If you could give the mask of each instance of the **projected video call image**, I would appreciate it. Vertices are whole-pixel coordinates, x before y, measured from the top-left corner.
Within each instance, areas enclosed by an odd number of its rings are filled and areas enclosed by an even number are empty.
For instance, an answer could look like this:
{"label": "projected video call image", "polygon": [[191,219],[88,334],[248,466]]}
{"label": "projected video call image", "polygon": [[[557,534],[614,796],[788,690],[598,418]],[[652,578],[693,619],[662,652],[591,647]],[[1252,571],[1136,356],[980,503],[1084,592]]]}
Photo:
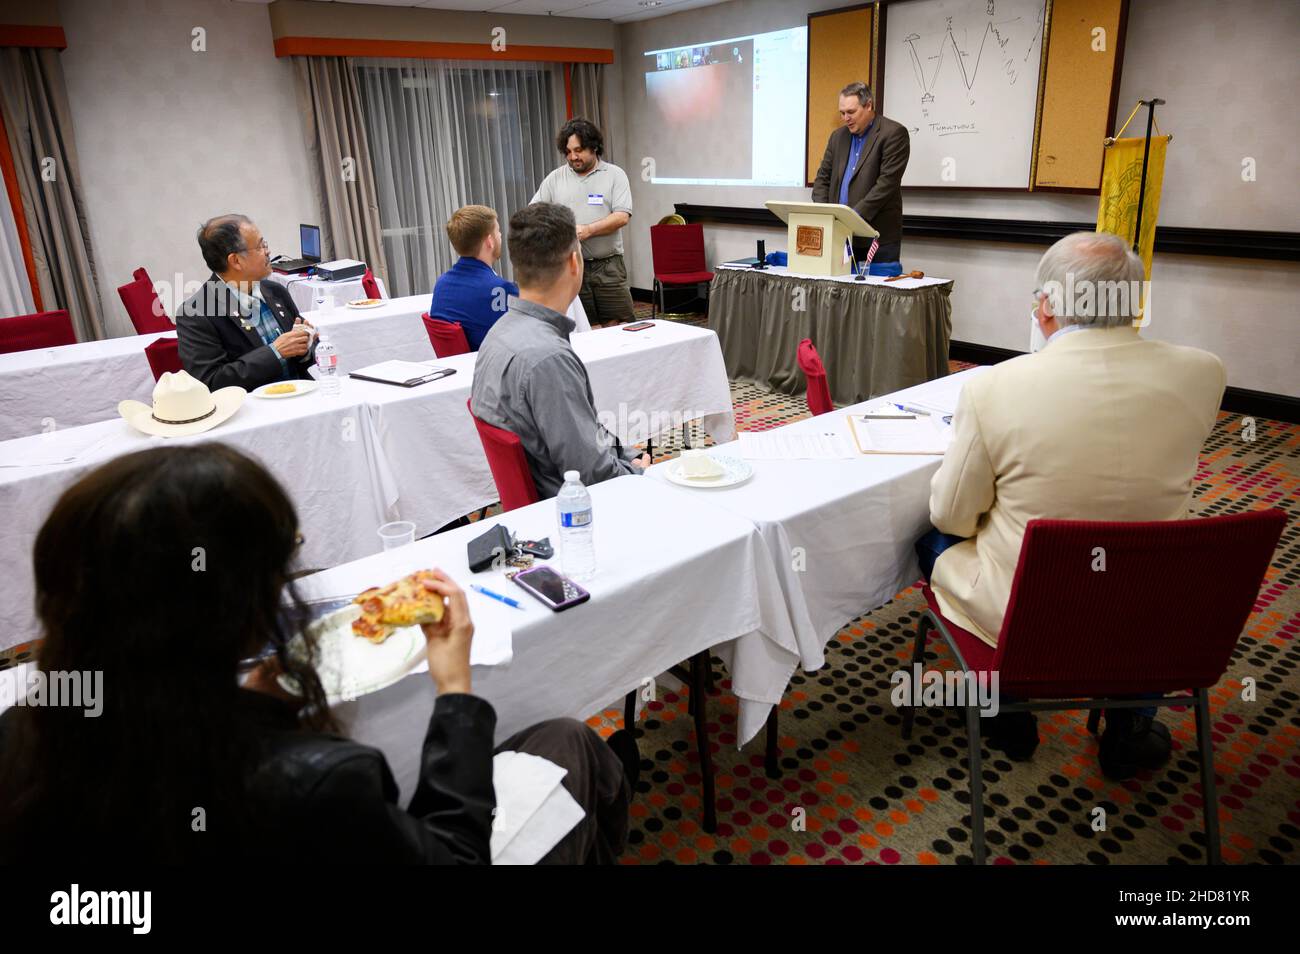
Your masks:
{"label": "projected video call image", "polygon": [[643,63],[648,117],[655,134],[653,182],[675,184],[802,185],[807,42],[805,27],[764,34],[696,43],[672,49],[646,51]]}
{"label": "projected video call image", "polygon": [[698,175],[705,156],[710,173],[718,178],[747,179],[752,177],[753,73],[753,40],[745,39],[724,47],[698,46],[657,53],[653,60],[647,56],[646,88],[650,127],[664,133],[656,138],[655,177],[686,178]]}

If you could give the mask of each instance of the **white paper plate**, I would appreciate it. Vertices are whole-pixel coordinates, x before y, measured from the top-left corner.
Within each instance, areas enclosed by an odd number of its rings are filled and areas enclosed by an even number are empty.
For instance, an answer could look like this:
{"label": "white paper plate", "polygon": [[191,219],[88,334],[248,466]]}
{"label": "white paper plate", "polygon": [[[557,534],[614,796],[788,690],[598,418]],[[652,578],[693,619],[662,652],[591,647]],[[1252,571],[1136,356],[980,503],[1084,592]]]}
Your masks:
{"label": "white paper plate", "polygon": [[[300,379],[289,382],[274,382],[258,387],[251,394],[255,397],[269,399],[281,399],[297,397],[315,391],[319,385],[315,380]],[[295,385],[295,391],[280,394],[274,394],[266,393],[269,388],[282,383],[291,383]]]}
{"label": "white paper plate", "polygon": [[[397,629],[383,644],[375,644],[353,634],[350,623],[360,615],[360,606],[351,605],[325,616],[309,627],[317,637],[317,656],[314,662],[330,705],[352,700],[387,687],[404,678],[424,654],[427,643],[419,626]],[[296,694],[296,687],[288,675],[281,675],[277,680],[285,691]],[[304,648],[300,639],[291,644],[299,652]]]}
{"label": "white paper plate", "polygon": [[362,304],[351,302],[346,303],[346,307],[361,310],[381,307],[388,302],[384,300],[377,300],[368,304]]}
{"label": "white paper plate", "polygon": [[744,482],[752,476],[753,470],[751,465],[748,461],[730,456],[709,454],[711,458],[724,469],[724,474],[712,479],[695,479],[687,477],[682,473],[682,460],[679,458],[668,463],[662,472],[669,481],[686,487],[711,489],[734,486]]}

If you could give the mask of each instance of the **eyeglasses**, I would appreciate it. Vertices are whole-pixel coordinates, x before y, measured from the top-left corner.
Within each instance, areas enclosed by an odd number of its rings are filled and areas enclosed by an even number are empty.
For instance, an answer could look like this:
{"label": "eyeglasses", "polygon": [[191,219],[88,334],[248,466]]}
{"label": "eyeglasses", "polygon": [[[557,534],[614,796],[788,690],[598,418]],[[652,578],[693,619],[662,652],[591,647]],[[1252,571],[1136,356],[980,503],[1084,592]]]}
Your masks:
{"label": "eyeglasses", "polygon": [[269,251],[269,245],[264,238],[257,246],[250,248],[246,247],[239,250],[241,253],[245,252],[258,251],[265,252]]}

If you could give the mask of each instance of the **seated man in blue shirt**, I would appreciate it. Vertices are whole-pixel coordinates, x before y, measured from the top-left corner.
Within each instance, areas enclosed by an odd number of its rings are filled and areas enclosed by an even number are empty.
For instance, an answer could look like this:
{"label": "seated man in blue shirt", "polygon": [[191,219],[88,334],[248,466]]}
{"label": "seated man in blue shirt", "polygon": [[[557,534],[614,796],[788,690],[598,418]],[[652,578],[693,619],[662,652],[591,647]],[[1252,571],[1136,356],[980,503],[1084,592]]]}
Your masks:
{"label": "seated man in blue shirt", "polygon": [[469,205],[458,209],[447,223],[446,229],[453,248],[461,256],[452,268],[436,280],[429,312],[431,318],[461,324],[471,351],[477,351],[489,329],[507,311],[507,296],[520,294],[517,285],[496,274],[492,267],[501,259],[503,243],[498,218],[494,210],[480,205]]}

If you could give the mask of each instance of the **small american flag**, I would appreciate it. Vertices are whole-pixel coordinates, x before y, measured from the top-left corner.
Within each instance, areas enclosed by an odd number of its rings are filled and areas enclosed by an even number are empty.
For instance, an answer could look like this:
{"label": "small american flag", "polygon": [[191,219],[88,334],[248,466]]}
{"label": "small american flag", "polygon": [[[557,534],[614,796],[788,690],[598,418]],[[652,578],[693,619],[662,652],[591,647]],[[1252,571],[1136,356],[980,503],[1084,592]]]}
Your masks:
{"label": "small american flag", "polygon": [[870,265],[879,248],[878,238],[873,238],[863,264]]}

